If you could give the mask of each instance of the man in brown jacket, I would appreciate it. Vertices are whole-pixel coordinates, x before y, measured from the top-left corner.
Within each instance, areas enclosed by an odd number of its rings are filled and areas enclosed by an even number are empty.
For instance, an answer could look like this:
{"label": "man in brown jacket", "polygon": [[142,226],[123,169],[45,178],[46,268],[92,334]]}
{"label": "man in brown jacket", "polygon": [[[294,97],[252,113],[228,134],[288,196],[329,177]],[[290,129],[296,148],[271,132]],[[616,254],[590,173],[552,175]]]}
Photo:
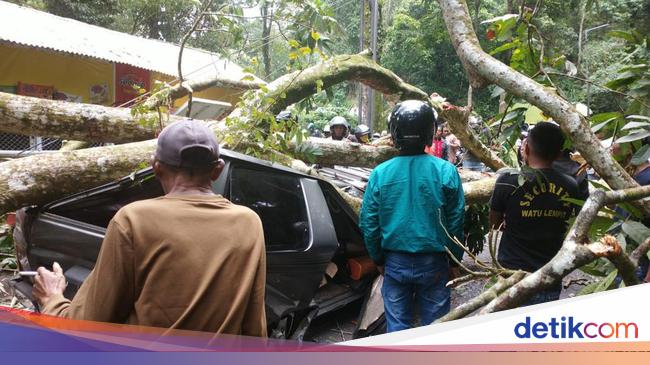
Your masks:
{"label": "man in brown jacket", "polygon": [[260,219],[252,210],[234,204],[213,192],[211,186],[223,170],[224,162],[219,157],[218,144],[212,132],[201,122],[186,120],[171,124],[160,133],[152,167],[166,194],[162,197],[132,203],[119,210],[109,225],[94,269],[71,301],[62,296],[66,285],[62,269],[56,262],[52,271],[39,267],[33,292],[45,314],[77,319],[265,337],[267,333],[264,300],[266,270],[264,236]]}

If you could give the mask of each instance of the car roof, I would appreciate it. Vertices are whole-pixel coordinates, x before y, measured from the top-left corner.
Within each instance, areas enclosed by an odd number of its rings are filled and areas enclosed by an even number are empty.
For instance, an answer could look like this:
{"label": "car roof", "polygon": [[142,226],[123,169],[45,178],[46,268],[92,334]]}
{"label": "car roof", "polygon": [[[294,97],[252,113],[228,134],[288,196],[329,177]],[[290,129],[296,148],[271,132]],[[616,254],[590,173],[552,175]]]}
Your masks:
{"label": "car roof", "polygon": [[[131,183],[152,173],[152,167],[147,167],[132,173],[117,180],[73,194],[61,198],[42,205],[43,209],[48,209],[63,205],[71,201],[100,193],[104,191],[110,190],[127,183]],[[236,161],[251,165],[256,165],[268,169],[276,170],[288,174],[315,179],[331,185],[330,182],[317,176],[311,176],[277,163],[253,157],[226,149],[221,149],[220,152],[221,157],[231,162]]]}

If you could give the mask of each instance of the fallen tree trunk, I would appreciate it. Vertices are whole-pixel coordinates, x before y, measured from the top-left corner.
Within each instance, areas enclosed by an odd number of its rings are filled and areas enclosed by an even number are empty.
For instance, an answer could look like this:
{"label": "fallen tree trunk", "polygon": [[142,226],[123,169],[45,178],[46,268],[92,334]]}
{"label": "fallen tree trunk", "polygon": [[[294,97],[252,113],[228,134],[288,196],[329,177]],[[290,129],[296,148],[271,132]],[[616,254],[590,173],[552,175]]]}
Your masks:
{"label": "fallen tree trunk", "polygon": [[[155,138],[155,128],[146,127],[136,121],[141,117],[134,117],[130,109],[48,100],[4,93],[0,93],[0,128],[3,132],[41,135],[59,138],[70,138],[101,142],[131,142]],[[399,153],[396,149],[388,146],[372,146],[311,137],[310,142],[321,152],[314,156],[316,163],[324,165],[342,165],[372,168]],[[211,123],[219,137],[223,138],[229,131],[222,123]],[[179,117],[170,116],[170,121],[183,120]]]}
{"label": "fallen tree trunk", "polygon": [[[100,147],[80,150],[36,155],[0,163],[0,211],[3,214],[28,205],[41,205],[61,197],[95,187],[118,179],[147,166],[155,149],[156,140],[139,142],[114,146]],[[484,202],[488,200],[494,187],[494,177],[480,180],[464,183],[467,204]],[[319,176],[312,169],[301,161],[292,159],[288,156],[275,155],[276,160],[297,170],[312,175]],[[341,192],[343,197],[358,214],[362,200]]]}
{"label": "fallen tree trunk", "polygon": [[38,155],[12,160],[0,164],[0,212],[5,213],[24,206],[43,204],[66,195],[101,185],[115,180],[145,166],[155,148],[155,140],[113,146],[93,148],[74,151]]}
{"label": "fallen tree trunk", "polygon": [[311,144],[318,148],[320,155],[315,156],[317,163],[322,165],[329,166],[337,165],[346,166],[365,167],[372,168],[381,163],[397,155],[398,151],[395,148],[387,146],[373,146],[341,141],[335,141],[322,138],[312,138],[308,139]]}
{"label": "fallen tree trunk", "polygon": [[[77,140],[93,142],[106,142],[123,143],[139,141],[155,138],[155,130],[140,123],[131,115],[131,109],[107,107],[98,105],[57,101],[17,95],[0,92],[0,132],[45,136],[71,140]],[[143,115],[142,118],[158,118],[157,114],[152,113],[147,115]],[[171,120],[177,120],[172,115]]]}
{"label": "fallen tree trunk", "polygon": [[[118,178],[129,173],[148,161],[156,142],[146,142],[61,153],[48,154],[47,159],[40,156],[5,162],[0,167],[0,211],[10,211],[25,205],[40,204],[73,192],[81,191]],[[21,127],[24,134],[25,124],[32,123],[28,132],[78,140],[91,139],[118,141],[152,137],[156,132],[136,122],[144,116],[134,117],[130,110],[92,105],[43,100],[2,93],[0,101],[0,119]],[[257,110],[270,100],[274,101],[269,107],[278,111],[318,90],[318,82],[323,89],[348,80],[360,81],[385,93],[396,94],[403,98],[429,99],[424,92],[404,82],[393,73],[361,55],[345,55],[333,57],[322,63],[284,76],[268,85],[264,90],[259,90],[253,100],[246,103],[248,110]],[[326,164],[339,163],[344,159],[348,159],[348,163],[371,167],[395,154],[395,149],[347,144],[343,146],[335,143],[336,148],[330,148],[325,140],[315,140],[323,152],[315,158],[322,158]],[[485,200],[493,186],[493,182],[468,187],[468,202]],[[210,126],[223,141],[227,131],[224,123],[210,122]],[[39,123],[50,126],[56,133],[36,128]],[[232,117],[241,116],[245,109],[240,108],[233,112]],[[289,157],[282,157],[284,164],[294,164]],[[144,118],[157,117],[157,114],[146,114]],[[272,155],[277,151],[264,151]],[[178,119],[170,116],[171,121]]]}
{"label": "fallen tree trunk", "polygon": [[[602,148],[599,140],[592,131],[586,119],[577,111],[573,105],[556,94],[548,91],[545,87],[524,75],[517,72],[488,54],[482,49],[474,32],[466,3],[461,0],[438,0],[449,33],[454,47],[474,87],[484,86],[486,81],[498,85],[509,93],[525,100],[541,109],[545,114],[551,116],[571,139],[575,147],[612,189],[625,189],[639,186],[615,160],[607,150]],[[635,203],[642,209],[646,216],[650,216],[650,202]]]}

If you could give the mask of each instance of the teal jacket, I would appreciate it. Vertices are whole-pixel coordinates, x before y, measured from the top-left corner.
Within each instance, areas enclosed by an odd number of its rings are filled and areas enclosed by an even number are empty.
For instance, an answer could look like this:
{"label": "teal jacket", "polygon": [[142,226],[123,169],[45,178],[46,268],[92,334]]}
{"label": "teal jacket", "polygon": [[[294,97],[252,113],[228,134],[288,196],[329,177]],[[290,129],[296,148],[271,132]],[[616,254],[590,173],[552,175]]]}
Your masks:
{"label": "teal jacket", "polygon": [[464,194],[460,177],[455,167],[447,161],[427,154],[416,155],[395,157],[379,165],[372,171],[366,188],[360,216],[360,225],[368,253],[374,262],[381,265],[384,261],[383,252],[387,250],[415,253],[444,252],[447,246],[457,259],[462,259],[463,250],[450,240],[445,230],[464,243],[463,225],[464,221]]}

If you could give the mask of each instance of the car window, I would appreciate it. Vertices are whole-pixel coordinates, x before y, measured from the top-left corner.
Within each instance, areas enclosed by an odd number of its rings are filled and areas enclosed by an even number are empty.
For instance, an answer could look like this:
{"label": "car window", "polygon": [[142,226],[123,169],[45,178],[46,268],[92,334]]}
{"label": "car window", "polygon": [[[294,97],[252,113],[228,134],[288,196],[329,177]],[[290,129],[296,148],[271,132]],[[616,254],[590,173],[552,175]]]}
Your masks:
{"label": "car window", "polygon": [[298,177],[279,173],[250,169],[235,166],[232,170],[230,184],[230,198],[233,203],[249,207],[260,216],[263,226],[267,251],[300,251],[307,248],[310,237],[308,217],[301,184]]}

